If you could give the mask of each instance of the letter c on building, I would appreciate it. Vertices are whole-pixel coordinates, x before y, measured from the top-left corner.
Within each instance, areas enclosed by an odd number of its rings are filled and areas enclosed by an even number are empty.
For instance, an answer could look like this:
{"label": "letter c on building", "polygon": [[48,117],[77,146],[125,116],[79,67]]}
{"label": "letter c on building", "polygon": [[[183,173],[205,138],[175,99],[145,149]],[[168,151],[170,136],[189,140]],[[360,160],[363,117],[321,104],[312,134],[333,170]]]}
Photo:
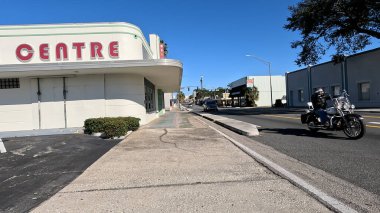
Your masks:
{"label": "letter c on building", "polygon": [[[32,56],[33,58],[33,53],[34,53],[33,49],[30,45],[26,44],[23,44],[19,45],[16,49],[16,55],[19,60],[23,62],[27,62],[27,61],[31,60]],[[28,53],[25,55],[23,55],[23,51],[24,52]]]}

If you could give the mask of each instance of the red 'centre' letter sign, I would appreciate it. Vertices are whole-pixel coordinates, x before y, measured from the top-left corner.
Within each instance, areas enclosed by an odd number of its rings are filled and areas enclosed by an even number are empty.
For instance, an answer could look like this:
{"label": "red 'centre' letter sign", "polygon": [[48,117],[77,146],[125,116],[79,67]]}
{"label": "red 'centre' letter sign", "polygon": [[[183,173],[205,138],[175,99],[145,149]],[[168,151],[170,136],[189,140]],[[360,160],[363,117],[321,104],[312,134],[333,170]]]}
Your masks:
{"label": "red 'centre' letter sign", "polygon": [[46,61],[50,60],[49,59],[49,45],[47,44],[41,44],[39,49],[40,53],[40,56],[41,60]]}
{"label": "red 'centre' letter sign", "polygon": [[85,43],[83,42],[79,42],[77,43],[73,43],[73,49],[76,49],[77,59],[78,60],[82,60],[82,50],[85,46]]}
{"label": "red 'centre' letter sign", "polygon": [[111,58],[117,58],[119,57],[119,53],[118,48],[119,48],[118,43],[118,41],[114,41],[110,43],[109,46],[109,54]]}
{"label": "red 'centre' letter sign", "polygon": [[[60,42],[55,45],[55,61],[65,61],[69,60],[69,55],[71,59],[75,55],[77,60],[83,60],[83,49],[86,49],[86,45],[85,42],[72,42],[72,48],[74,51],[70,51],[66,43]],[[22,62],[29,62],[33,58],[34,52],[33,47],[28,44],[20,44],[16,49],[16,58]],[[90,42],[89,47],[90,59],[93,60],[100,59],[104,59],[102,51],[103,47],[102,43],[98,42]],[[48,43],[43,43],[39,45],[38,51],[41,61],[48,61],[54,56],[50,57],[51,52]],[[109,57],[113,59],[119,58],[119,45],[118,41],[111,41],[108,46]]]}
{"label": "red 'centre' letter sign", "polygon": [[[18,46],[16,50],[16,55],[19,60],[23,62],[25,62],[29,61],[33,57],[33,53],[34,53],[33,49],[30,45],[26,44],[22,44]],[[25,55],[23,55],[23,53],[28,53]]]}
{"label": "red 'centre' letter sign", "polygon": [[103,56],[101,50],[102,52],[102,44],[99,42],[92,42],[90,43],[91,53],[91,59],[101,58],[102,60]]}

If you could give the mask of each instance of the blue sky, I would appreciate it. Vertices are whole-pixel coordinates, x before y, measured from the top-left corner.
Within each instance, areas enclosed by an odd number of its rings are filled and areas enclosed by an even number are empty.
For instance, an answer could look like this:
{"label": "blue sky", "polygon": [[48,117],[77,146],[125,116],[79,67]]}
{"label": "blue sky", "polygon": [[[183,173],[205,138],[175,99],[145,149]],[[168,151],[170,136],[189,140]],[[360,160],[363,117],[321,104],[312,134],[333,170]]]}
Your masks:
{"label": "blue sky", "polygon": [[[283,27],[289,14],[288,6],[296,4],[298,0],[235,0],[231,1],[221,0],[117,0],[1,0],[0,15],[0,25],[60,23],[95,22],[128,22],[139,26],[147,38],[149,33],[155,33],[165,40],[169,48],[169,53],[168,57],[182,61],[184,68],[182,86],[200,86],[200,76],[204,76],[204,87],[211,89],[221,86],[225,88],[228,83],[247,75],[267,75],[269,71],[266,64],[244,55],[252,54],[271,62],[272,66],[272,75],[284,75],[285,72],[300,69],[294,62],[298,51],[290,48],[290,42],[300,38],[297,33],[284,30]],[[379,42],[375,41],[368,49],[379,47]],[[328,61],[330,55],[326,55],[320,62]],[[189,93],[186,88],[185,93]]]}

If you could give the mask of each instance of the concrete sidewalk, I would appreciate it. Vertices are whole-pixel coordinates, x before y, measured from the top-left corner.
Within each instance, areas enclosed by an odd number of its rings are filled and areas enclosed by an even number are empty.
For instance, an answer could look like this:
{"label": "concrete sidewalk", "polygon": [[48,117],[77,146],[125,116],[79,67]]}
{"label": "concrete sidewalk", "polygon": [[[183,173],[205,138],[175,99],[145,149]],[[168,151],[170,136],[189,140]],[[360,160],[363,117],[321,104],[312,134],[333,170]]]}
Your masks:
{"label": "concrete sidewalk", "polygon": [[310,196],[287,181],[271,172],[239,149],[221,135],[201,122],[197,116],[187,112],[170,112],[135,132],[112,149],[92,165],[80,176],[70,184],[34,210],[33,212],[169,212],[313,212],[330,212],[327,208]]}

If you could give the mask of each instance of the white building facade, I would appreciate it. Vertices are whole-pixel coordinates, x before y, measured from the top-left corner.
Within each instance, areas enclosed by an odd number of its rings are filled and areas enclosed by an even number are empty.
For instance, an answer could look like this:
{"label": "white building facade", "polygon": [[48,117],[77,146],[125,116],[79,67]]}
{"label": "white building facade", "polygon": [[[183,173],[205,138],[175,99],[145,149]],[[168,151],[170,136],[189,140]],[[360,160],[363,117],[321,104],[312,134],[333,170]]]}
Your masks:
{"label": "white building facade", "polygon": [[165,112],[164,93],[176,91],[180,88],[182,76],[182,64],[179,60],[160,59],[160,38],[156,35],[150,35],[150,44],[146,40],[142,32],[137,26],[126,23],[93,23],[87,24],[30,25],[18,26],[0,26],[0,131],[8,131],[75,127],[82,127],[85,119],[89,118],[104,117],[133,116],[141,119],[141,124],[146,124]]}
{"label": "white building facade", "polygon": [[234,105],[244,106],[245,100],[244,94],[246,88],[252,88],[253,86],[257,88],[259,92],[259,98],[256,102],[257,107],[269,107],[274,104],[276,99],[281,99],[286,93],[285,76],[247,76],[233,82],[229,84],[230,90],[230,95],[234,100]]}

